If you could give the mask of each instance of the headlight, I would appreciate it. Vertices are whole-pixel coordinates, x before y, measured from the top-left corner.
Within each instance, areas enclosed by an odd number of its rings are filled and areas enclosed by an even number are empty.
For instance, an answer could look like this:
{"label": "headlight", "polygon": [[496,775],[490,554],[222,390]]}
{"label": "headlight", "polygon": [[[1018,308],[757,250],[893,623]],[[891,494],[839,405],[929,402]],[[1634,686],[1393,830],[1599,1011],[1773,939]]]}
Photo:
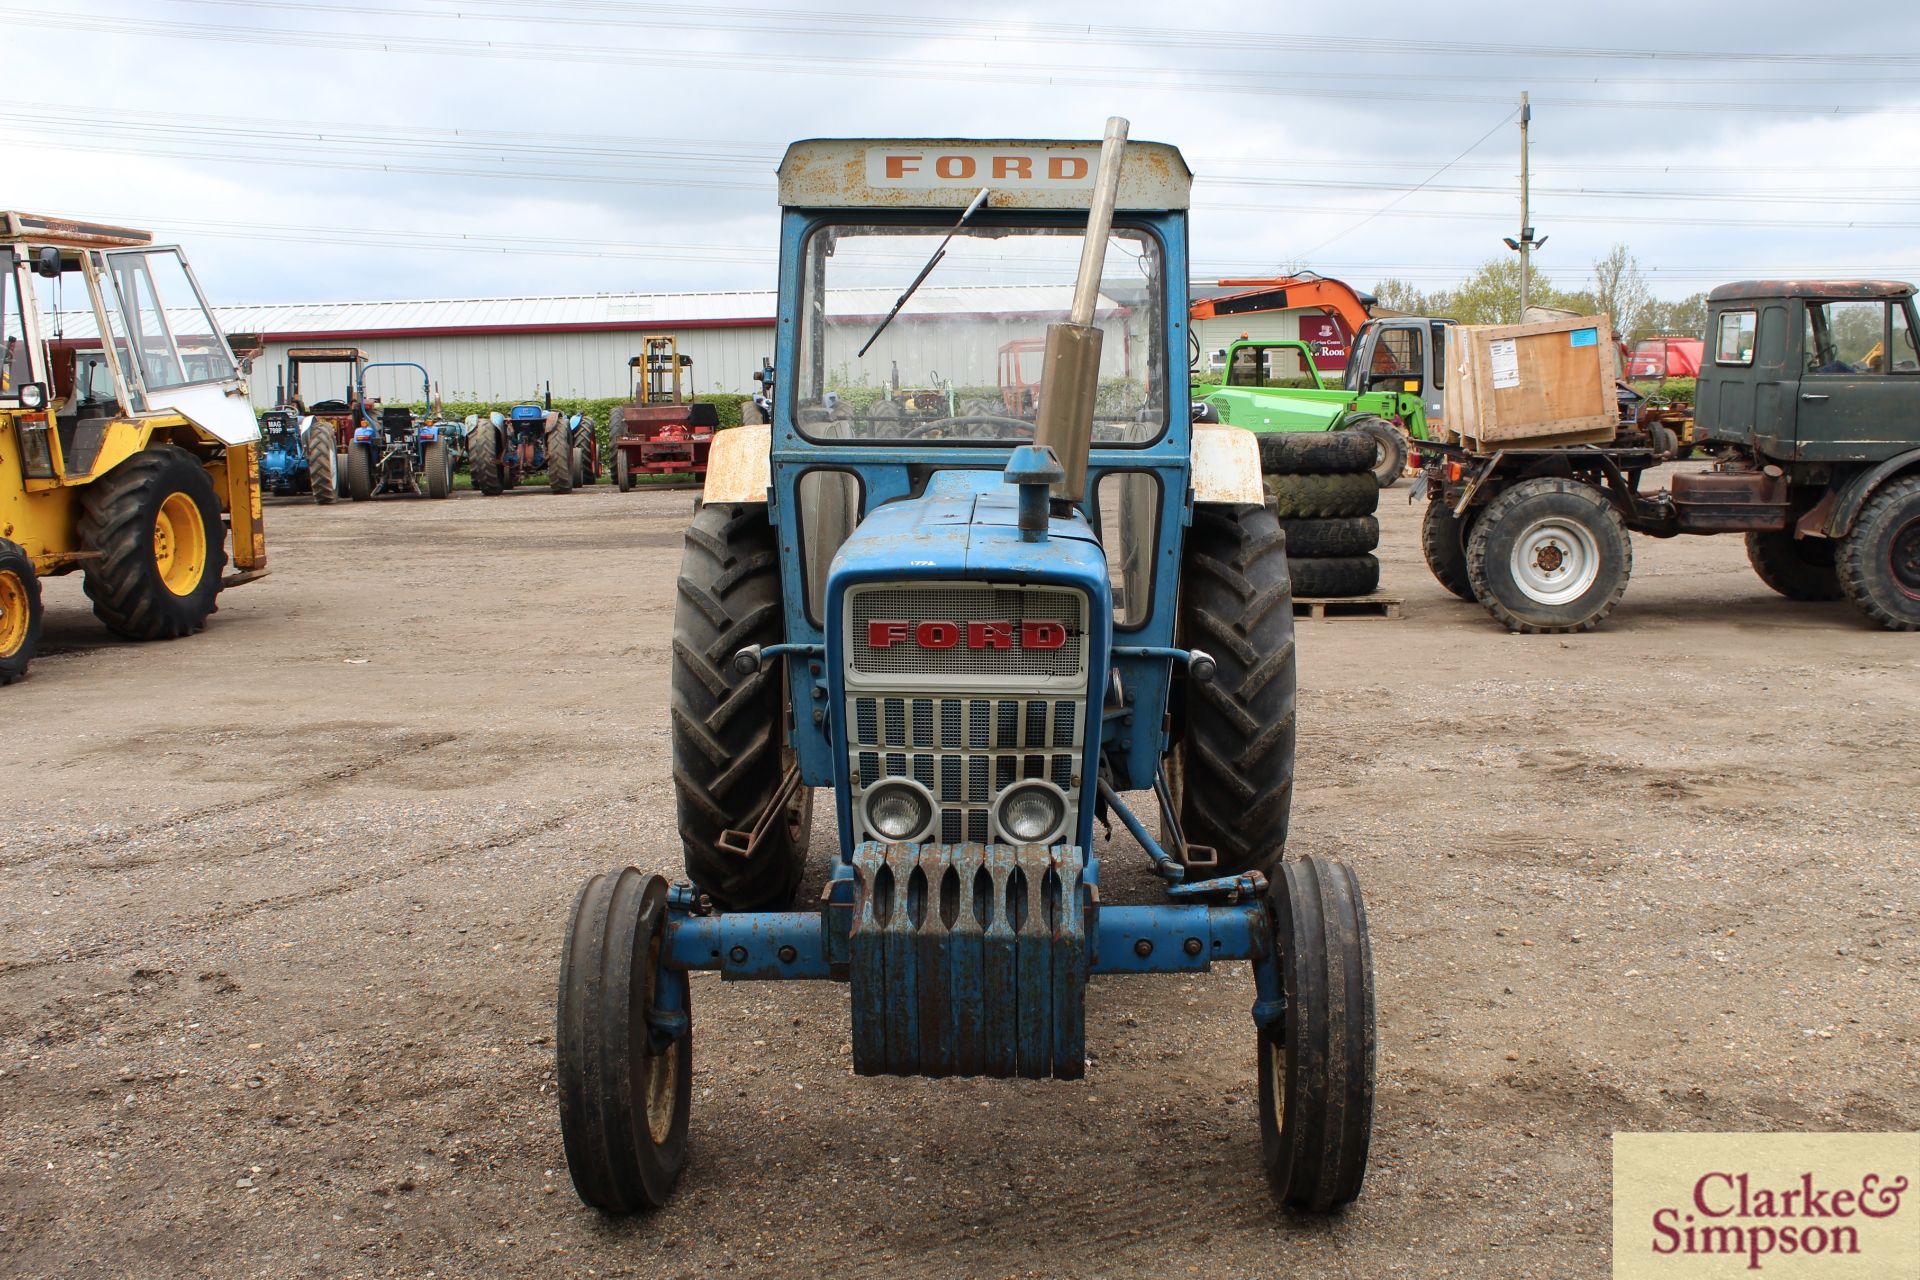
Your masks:
{"label": "headlight", "polygon": [[44,409],[47,403],[46,387],[43,383],[22,383],[17,389],[16,394],[22,408],[29,411]]}
{"label": "headlight", "polygon": [[890,778],[865,793],[862,801],[866,828],[881,839],[898,842],[918,840],[928,834],[933,822],[935,807],[931,792],[912,779]]}
{"label": "headlight", "polygon": [[1018,783],[1001,792],[994,805],[995,824],[1007,839],[1021,844],[1050,844],[1062,838],[1068,806],[1064,792],[1049,782],[1035,779]]}

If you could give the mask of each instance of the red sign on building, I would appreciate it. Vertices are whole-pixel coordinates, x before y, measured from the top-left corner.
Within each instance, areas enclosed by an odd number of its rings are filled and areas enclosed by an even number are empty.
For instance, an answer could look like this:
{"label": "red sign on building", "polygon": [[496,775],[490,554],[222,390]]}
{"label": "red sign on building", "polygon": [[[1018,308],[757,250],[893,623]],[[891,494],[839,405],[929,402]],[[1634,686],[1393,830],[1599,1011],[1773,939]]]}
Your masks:
{"label": "red sign on building", "polygon": [[1299,337],[1312,348],[1316,369],[1323,371],[1344,371],[1350,357],[1352,333],[1338,316],[1326,313],[1310,313],[1299,316]]}

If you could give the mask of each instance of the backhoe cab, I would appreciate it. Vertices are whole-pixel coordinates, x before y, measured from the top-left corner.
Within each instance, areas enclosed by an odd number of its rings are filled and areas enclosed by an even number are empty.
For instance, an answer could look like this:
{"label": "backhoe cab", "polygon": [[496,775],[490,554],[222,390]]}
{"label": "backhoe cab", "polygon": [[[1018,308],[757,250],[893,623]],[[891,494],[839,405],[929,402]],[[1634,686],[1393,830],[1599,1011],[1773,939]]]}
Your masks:
{"label": "backhoe cab", "polygon": [[[0,685],[25,674],[41,628],[40,578],[80,570],[96,614],[114,633],[137,640],[174,638],[200,630],[222,589],[264,575],[266,559],[255,453],[259,435],[240,370],[179,248],[155,246],[143,231],[8,212],[0,214],[0,603]],[[233,573],[223,577],[231,537]]]}
{"label": "backhoe cab", "polygon": [[[730,980],[840,980],[850,988],[852,1066],[857,1073],[1079,1078],[1085,1069],[1085,993],[1090,974],[1202,972],[1218,961],[1251,961],[1265,1165],[1285,1203],[1323,1210],[1356,1196],[1364,1172],[1372,1093],[1372,994],[1364,912],[1352,872],[1331,859],[1284,860],[1294,757],[1293,623],[1284,537],[1263,501],[1257,444],[1250,433],[1189,420],[1186,163],[1170,145],[1128,142],[1117,119],[1103,141],[824,140],[795,143],[783,159],[779,334],[771,422],[718,433],[701,508],[686,536],[672,650],[671,734],[686,885],[628,868],[590,880],[575,903],[561,967],[557,1052],[563,1134],[575,1188],[586,1202],[615,1213],[663,1204],[685,1159],[691,1086],[690,970],[714,969]],[[800,905],[816,789],[834,809],[838,839],[818,902]],[[1007,403],[1002,353],[1021,341],[1044,345],[1046,373],[1033,410]],[[1136,859],[1159,890],[1137,905],[1103,901],[1103,853]],[[940,391],[903,407],[894,368],[944,371]]]}

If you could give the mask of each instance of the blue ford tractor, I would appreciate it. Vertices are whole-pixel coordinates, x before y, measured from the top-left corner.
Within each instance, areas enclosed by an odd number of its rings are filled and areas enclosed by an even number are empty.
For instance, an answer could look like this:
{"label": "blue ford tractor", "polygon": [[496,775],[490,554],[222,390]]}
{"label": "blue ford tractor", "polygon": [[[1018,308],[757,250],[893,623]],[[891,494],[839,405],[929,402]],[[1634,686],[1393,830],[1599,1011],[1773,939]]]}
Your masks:
{"label": "blue ford tractor", "polygon": [[361,368],[357,385],[353,432],[348,451],[346,471],[349,497],[359,502],[381,494],[422,494],[439,500],[452,496],[454,469],[465,453],[464,427],[451,421],[420,418],[403,404],[378,407],[365,395],[366,372],[387,367],[414,369],[422,375],[422,405],[432,405],[431,381],[424,367],[414,362],[369,363]]}
{"label": "blue ford tractor", "polygon": [[[277,496],[310,495],[316,504],[328,505],[349,487],[346,466],[360,372],[366,362],[365,353],[356,348],[291,348],[273,408],[260,415],[261,441],[260,474],[263,491]],[[344,366],[343,398],[310,400],[305,397],[328,366]],[[302,372],[307,370],[306,389],[302,387]]]}
{"label": "blue ford tractor", "polygon": [[[701,969],[742,981],[838,980],[849,989],[852,1068],[862,1074],[1079,1079],[1085,1071],[1086,986],[1094,975],[1194,974],[1222,962],[1249,962],[1263,1161],[1282,1203],[1322,1211],[1355,1198],[1365,1175],[1373,1095],[1373,991],[1365,908],[1352,871],[1322,856],[1285,860],[1295,746],[1295,642],[1284,536],[1264,499],[1255,436],[1192,421],[1186,360],[1188,168],[1172,146],[1129,142],[1117,118],[1102,141],[829,140],[795,143],[782,161],[778,347],[771,422],[720,432],[677,584],[670,715],[685,883],[627,868],[590,878],[575,899],[560,964],[556,1037],[561,1129],[574,1188],[585,1203],[615,1214],[664,1204],[688,1154],[694,1025],[687,975]],[[1046,373],[1032,418],[978,405],[904,417],[888,398],[891,366],[944,368],[961,385],[990,385],[1004,344],[1043,339]],[[826,791],[839,837],[817,901],[799,905],[816,790]],[[1104,889],[1108,857],[1137,858],[1156,888],[1144,902]]]}
{"label": "blue ford tractor", "polygon": [[506,413],[493,412],[485,418],[473,417],[467,420],[470,472],[475,489],[489,497],[514,488],[527,476],[544,470],[551,493],[563,493],[596,483],[599,471],[598,441],[593,418],[563,414],[536,402],[512,406]]}

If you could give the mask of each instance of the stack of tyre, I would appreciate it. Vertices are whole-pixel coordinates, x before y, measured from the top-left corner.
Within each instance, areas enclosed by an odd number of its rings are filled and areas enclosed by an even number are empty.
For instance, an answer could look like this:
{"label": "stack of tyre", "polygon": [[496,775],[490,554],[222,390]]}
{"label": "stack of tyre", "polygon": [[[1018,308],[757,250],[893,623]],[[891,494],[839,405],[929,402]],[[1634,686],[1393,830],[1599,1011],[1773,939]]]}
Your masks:
{"label": "stack of tyre", "polygon": [[1375,552],[1380,538],[1376,514],[1381,487],[1375,469],[1380,445],[1373,436],[1359,429],[1322,432],[1266,432],[1257,435],[1268,502],[1285,532],[1287,557],[1295,598],[1344,598],[1368,595],[1378,589],[1380,571]]}

